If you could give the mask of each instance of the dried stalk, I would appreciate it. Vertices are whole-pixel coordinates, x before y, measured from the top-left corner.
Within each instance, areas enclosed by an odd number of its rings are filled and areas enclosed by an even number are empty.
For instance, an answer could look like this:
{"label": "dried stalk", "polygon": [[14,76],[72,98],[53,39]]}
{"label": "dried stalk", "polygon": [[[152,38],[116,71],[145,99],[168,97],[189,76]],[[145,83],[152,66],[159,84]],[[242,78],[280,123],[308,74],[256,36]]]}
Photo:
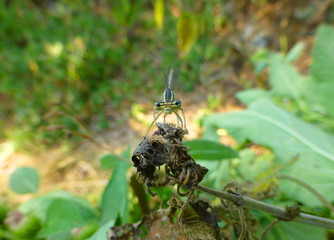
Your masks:
{"label": "dried stalk", "polygon": [[297,216],[293,216],[283,208],[275,206],[262,202],[255,200],[251,198],[236,194],[229,193],[221,191],[214,190],[203,186],[197,185],[196,188],[211,195],[215,196],[221,199],[232,201],[235,205],[244,207],[258,210],[266,212],[280,219],[287,221],[294,221],[330,229],[334,229],[334,220],[315,216],[303,213]]}

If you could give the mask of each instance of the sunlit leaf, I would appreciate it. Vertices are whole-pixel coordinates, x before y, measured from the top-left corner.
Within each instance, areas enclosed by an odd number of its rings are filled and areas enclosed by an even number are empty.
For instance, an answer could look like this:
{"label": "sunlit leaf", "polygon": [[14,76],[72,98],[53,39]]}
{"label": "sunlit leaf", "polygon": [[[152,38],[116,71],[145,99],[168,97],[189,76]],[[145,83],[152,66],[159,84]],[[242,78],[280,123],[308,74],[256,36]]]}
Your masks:
{"label": "sunlit leaf", "polygon": [[163,28],[164,20],[164,0],[155,0],[154,3],[154,15],[156,24],[159,30],[161,30]]}
{"label": "sunlit leaf", "polygon": [[[330,201],[334,201],[334,192],[329,189],[334,189],[334,137],[318,128],[297,118],[284,110],[276,106],[268,100],[262,99],[251,104],[248,110],[234,113],[224,114],[217,114],[209,116],[205,119],[205,125],[218,128],[225,128],[232,136],[236,136],[236,140],[247,138],[258,144],[266,146],[273,150],[279,163],[287,163],[298,154],[298,161],[291,166],[284,169],[284,173],[293,175],[311,185]],[[320,205],[319,201],[313,197],[310,193],[298,186],[282,181],[281,186],[283,192],[293,199],[297,199],[301,202],[311,205]]]}
{"label": "sunlit leaf", "polygon": [[195,160],[220,160],[225,159],[234,158],[238,157],[238,152],[233,149],[218,142],[211,141],[207,140],[194,140],[190,141],[186,141],[184,144],[190,148],[189,152]]}
{"label": "sunlit leaf", "polygon": [[191,49],[195,43],[197,39],[198,32],[197,28],[197,24],[195,15],[189,12],[182,12],[177,24],[178,40],[178,46],[180,53],[180,57],[185,57]]}
{"label": "sunlit leaf", "polygon": [[36,193],[38,190],[40,180],[38,172],[35,168],[25,167],[20,167],[15,170],[10,177],[9,185],[12,190],[17,193],[21,194],[32,193]]}

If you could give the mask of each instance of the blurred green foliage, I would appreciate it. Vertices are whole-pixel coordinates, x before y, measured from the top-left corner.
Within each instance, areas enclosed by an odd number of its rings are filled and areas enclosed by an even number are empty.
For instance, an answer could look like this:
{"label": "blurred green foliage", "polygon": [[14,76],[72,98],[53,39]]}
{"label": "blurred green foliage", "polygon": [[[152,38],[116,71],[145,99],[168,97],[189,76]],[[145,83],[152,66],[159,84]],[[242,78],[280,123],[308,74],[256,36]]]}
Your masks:
{"label": "blurred green foliage", "polygon": [[[0,46],[0,57],[2,64],[0,71],[0,99],[4,104],[0,104],[1,124],[7,131],[1,132],[1,137],[9,137],[23,143],[38,139],[53,139],[64,135],[52,130],[64,128],[71,130],[81,130],[71,116],[93,130],[108,128],[109,120],[119,112],[127,110],[132,102],[136,102],[139,95],[146,95],[150,91],[154,91],[154,96],[159,95],[163,86],[163,68],[169,65],[179,65],[180,58],[183,57],[181,71],[182,84],[180,89],[191,90],[198,79],[201,55],[210,58],[218,47],[211,45],[208,53],[201,39],[196,34],[189,37],[186,29],[177,30],[178,25],[189,25],[197,29],[196,21],[184,22],[183,18],[181,2],[150,1],[146,0],[134,1],[127,0],[120,3],[113,1],[90,1],[83,5],[80,1],[23,1],[13,0],[0,6],[0,29],[1,33]],[[201,14],[194,9],[187,9],[187,16],[200,15],[212,24],[204,24],[201,31],[206,33],[205,38],[209,37],[208,33],[219,16],[212,18],[209,11],[215,5],[222,4],[218,1],[209,1],[203,5],[207,11]],[[176,47],[183,41],[187,44]],[[202,43],[196,45],[196,39]]]}

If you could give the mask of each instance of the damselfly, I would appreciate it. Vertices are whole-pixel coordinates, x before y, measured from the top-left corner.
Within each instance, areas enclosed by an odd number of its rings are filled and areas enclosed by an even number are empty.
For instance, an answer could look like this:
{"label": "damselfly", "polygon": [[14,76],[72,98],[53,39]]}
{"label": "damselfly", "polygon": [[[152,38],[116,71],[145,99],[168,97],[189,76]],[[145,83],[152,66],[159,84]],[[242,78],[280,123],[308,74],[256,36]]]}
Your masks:
{"label": "damselfly", "polygon": [[[157,121],[159,117],[163,114],[163,118],[165,124],[166,122],[166,115],[174,113],[176,115],[177,119],[177,127],[179,127],[183,128],[183,126],[187,133],[186,122],[184,111],[182,107],[181,106],[182,104],[180,100],[175,98],[174,90],[175,84],[177,80],[178,71],[173,69],[171,69],[165,73],[166,88],[163,94],[162,101],[159,101],[155,102],[154,107],[156,111],[154,112],[153,117],[153,121],[147,131],[146,136],[153,124]],[[182,119],[178,111],[182,112],[183,121]]]}

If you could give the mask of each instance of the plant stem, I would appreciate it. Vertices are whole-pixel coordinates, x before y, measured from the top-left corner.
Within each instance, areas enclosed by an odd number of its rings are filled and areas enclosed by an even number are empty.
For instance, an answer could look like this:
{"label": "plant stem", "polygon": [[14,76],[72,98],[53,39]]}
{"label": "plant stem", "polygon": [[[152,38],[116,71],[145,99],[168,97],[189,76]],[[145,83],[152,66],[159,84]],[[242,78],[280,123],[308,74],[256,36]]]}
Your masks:
{"label": "plant stem", "polygon": [[214,190],[203,186],[198,185],[196,188],[211,195],[215,196],[221,199],[232,201],[235,205],[244,207],[254,209],[260,210],[268,213],[280,219],[288,221],[295,221],[316,226],[332,229],[334,229],[334,220],[324,218],[302,213],[298,216],[294,217],[292,216],[283,208],[275,206],[246,197],[241,195],[229,193],[221,191]]}

